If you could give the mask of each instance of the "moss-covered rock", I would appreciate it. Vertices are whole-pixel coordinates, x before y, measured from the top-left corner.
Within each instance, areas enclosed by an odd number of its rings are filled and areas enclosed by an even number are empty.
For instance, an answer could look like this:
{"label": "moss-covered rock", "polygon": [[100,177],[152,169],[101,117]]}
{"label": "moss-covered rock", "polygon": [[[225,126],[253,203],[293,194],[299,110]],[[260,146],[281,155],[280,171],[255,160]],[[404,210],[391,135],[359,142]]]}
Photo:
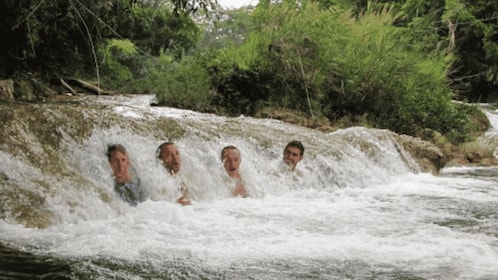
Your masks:
{"label": "moss-covered rock", "polygon": [[16,80],[14,83],[14,96],[16,100],[23,101],[31,102],[33,101],[37,101],[38,97],[34,94],[33,89],[29,81],[25,80]]}
{"label": "moss-covered rock", "polygon": [[14,100],[14,94],[13,96],[14,90],[14,81],[10,79],[6,79],[8,80],[0,80],[0,100]]}

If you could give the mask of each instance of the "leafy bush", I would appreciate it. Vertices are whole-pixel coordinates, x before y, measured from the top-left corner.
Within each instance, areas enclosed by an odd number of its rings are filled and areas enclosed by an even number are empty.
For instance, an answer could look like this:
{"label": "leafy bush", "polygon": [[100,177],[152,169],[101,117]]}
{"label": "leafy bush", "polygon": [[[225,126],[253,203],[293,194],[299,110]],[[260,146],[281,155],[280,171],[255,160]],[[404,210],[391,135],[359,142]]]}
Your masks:
{"label": "leafy bush", "polygon": [[289,0],[278,4],[260,4],[253,14],[253,23],[256,27],[242,44],[234,44],[221,50],[212,51],[169,66],[166,76],[153,78],[165,84],[157,95],[161,103],[173,105],[182,104],[192,108],[216,106],[220,112],[232,115],[242,114],[253,115],[266,106],[279,107],[306,112],[312,119],[325,116],[331,120],[358,119],[365,125],[389,129],[399,133],[414,135],[425,129],[432,129],[442,133],[454,142],[466,141],[473,132],[468,119],[469,109],[454,104],[447,76],[454,58],[443,51],[435,50],[427,53],[425,44],[413,42],[409,28],[397,27],[389,10],[366,11],[355,20],[350,11],[342,11],[338,8],[323,10],[314,2]]}
{"label": "leafy bush", "polygon": [[397,28],[392,25],[392,18],[388,12],[373,14],[369,12],[356,22],[351,24],[351,36],[343,50],[342,54],[335,58],[337,69],[341,76],[339,92],[330,92],[326,103],[329,107],[326,114],[332,118],[340,116],[342,110],[361,115],[367,114],[377,126],[390,129],[400,133],[413,134],[423,128],[430,128],[445,133],[460,126],[465,120],[465,116],[460,114],[451,102],[453,95],[448,85],[446,75],[451,63],[451,57],[440,54],[429,56],[420,52],[407,43],[406,36],[403,29]]}
{"label": "leafy bush", "polygon": [[410,30],[397,27],[393,24],[394,19],[387,10],[366,11],[358,20],[352,19],[351,13],[333,9],[322,10],[315,4],[305,1],[301,6],[292,0],[276,5],[260,6],[253,15],[255,22],[259,24],[259,31],[251,33],[244,44],[227,48],[214,58],[211,66],[217,69],[212,80],[218,91],[218,100],[215,104],[240,110],[241,114],[253,114],[257,107],[265,104],[308,112],[311,117],[324,115],[333,120],[361,116],[374,126],[412,135],[427,127],[451,136],[453,141],[461,141],[469,131],[465,125],[468,121],[465,110],[458,109],[452,102],[453,94],[448,84],[447,75],[454,57],[443,52],[424,53],[424,46],[417,46],[410,38]]}
{"label": "leafy bush", "polygon": [[151,86],[154,90],[159,103],[164,105],[175,106],[200,110],[205,110],[209,106],[209,102],[212,96],[213,91],[210,85],[210,78],[205,66],[201,65],[199,60],[194,58],[183,59],[181,63],[176,62],[169,64],[165,71],[151,71],[149,81],[151,82]]}
{"label": "leafy bush", "polygon": [[99,57],[101,61],[100,69],[100,73],[102,77],[102,81],[107,87],[117,89],[122,87],[123,83],[129,82],[133,77],[132,73],[128,66],[125,65],[121,62],[135,56],[137,52],[133,43],[128,40],[111,39],[107,41],[104,47],[99,50]]}

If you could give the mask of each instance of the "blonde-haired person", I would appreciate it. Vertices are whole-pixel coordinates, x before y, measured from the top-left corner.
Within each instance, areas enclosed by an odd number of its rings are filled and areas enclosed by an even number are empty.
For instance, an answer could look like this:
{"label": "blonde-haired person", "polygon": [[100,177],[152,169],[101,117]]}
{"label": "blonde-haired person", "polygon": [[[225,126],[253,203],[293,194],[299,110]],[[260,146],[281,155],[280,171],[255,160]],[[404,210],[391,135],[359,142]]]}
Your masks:
{"label": "blonde-haired person", "polygon": [[140,180],[138,176],[133,176],[130,170],[130,160],[127,151],[123,145],[119,144],[113,144],[108,146],[107,153],[108,161],[112,169],[115,183],[114,184],[114,189],[120,198],[135,207],[139,202],[143,202],[145,199],[145,194],[140,185]]}
{"label": "blonde-haired person", "polygon": [[227,174],[231,179],[235,185],[235,187],[232,191],[232,195],[234,196],[249,197],[243,181],[240,174],[239,169],[241,162],[241,158],[240,151],[234,146],[230,145],[224,147],[221,152],[221,159],[223,163],[224,168]]}

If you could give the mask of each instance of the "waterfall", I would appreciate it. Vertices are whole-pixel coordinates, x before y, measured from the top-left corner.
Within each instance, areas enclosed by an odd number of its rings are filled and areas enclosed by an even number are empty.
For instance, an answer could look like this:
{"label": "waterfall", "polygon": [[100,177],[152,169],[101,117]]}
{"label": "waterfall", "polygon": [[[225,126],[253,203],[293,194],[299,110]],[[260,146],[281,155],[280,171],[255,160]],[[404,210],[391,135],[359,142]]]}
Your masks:
{"label": "waterfall", "polygon": [[[26,104],[6,107],[16,116],[6,123],[3,145],[8,147],[0,151],[1,171],[4,183],[17,191],[6,190],[9,202],[3,214],[8,221],[43,227],[57,223],[108,217],[121,212],[127,207],[114,195],[112,174],[106,155],[107,144],[123,144],[128,150],[131,163],[152,200],[174,201],[174,181],[165,171],[156,156],[156,149],[164,141],[175,141],[179,147],[183,162],[183,168],[191,181],[191,192],[198,202],[230,197],[223,180],[224,174],[219,154],[224,145],[235,145],[240,149],[242,158],[241,172],[247,183],[248,190],[255,199],[269,194],[276,195],[297,189],[310,189],[329,191],[346,187],[363,187],[387,182],[394,176],[407,173],[416,166],[405,152],[403,154],[389,131],[356,127],[328,134],[274,120],[244,117],[230,118],[169,108],[150,107],[151,96],[140,96],[132,98],[105,98],[73,104]],[[286,143],[296,138],[305,144],[305,156],[298,166],[308,174],[298,182],[275,176],[276,167],[282,160],[283,149]],[[34,216],[27,212],[39,212],[44,214]],[[18,216],[19,209],[24,216]],[[24,210],[26,203],[31,206]]]}
{"label": "waterfall", "polygon": [[[101,279],[200,278],[208,279],[233,278],[297,279],[308,278],[335,279],[372,279],[381,274],[381,279],[490,279],[497,275],[498,247],[498,189],[492,175],[498,172],[490,167],[485,179],[478,176],[435,176],[422,172],[390,131],[357,127],[326,133],[270,119],[258,119],[242,116],[232,118],[172,108],[150,106],[153,97],[149,95],[132,96],[88,96],[46,104],[3,103],[0,115],[4,124],[0,145],[0,178],[1,186],[0,239],[3,246],[31,254],[64,260],[75,279],[96,275]],[[147,200],[133,208],[114,194],[112,172],[106,156],[107,145],[120,143],[127,148],[133,170],[139,176],[148,196]],[[166,171],[155,153],[163,141],[175,141],[180,151],[183,170],[193,197],[193,204],[185,207],[175,202],[177,183]],[[240,171],[251,197],[245,198],[231,196],[220,157],[221,148],[232,144],[241,151]],[[276,173],[282,159],[284,146],[291,140],[300,140],[305,146],[304,158],[298,165],[304,176],[300,178]]]}

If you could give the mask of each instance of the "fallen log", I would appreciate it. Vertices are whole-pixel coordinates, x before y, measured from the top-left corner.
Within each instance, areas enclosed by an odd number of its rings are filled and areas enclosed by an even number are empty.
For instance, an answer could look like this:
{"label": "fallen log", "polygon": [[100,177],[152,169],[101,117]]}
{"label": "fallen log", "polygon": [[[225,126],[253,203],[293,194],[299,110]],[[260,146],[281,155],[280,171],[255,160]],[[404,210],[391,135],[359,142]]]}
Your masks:
{"label": "fallen log", "polygon": [[85,90],[98,95],[110,95],[114,94],[114,92],[101,89],[101,88],[90,83],[79,79],[67,79],[68,83],[73,86],[77,86]]}
{"label": "fallen log", "polygon": [[59,77],[59,81],[62,86],[68,90],[74,95],[78,95],[77,91],[67,83],[63,79]]}

